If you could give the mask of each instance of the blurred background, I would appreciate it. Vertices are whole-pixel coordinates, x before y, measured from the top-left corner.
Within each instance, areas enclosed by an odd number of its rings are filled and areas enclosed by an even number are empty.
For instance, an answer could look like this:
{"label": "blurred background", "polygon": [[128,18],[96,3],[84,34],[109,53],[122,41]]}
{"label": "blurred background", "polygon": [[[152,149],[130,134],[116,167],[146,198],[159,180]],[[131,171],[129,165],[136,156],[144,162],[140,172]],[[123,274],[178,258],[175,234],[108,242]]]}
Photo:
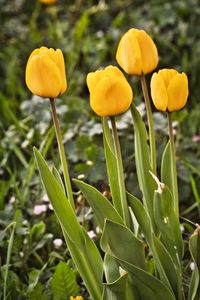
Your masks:
{"label": "blurred background", "polygon": [[[104,154],[102,144],[102,133],[100,119],[89,108],[89,96],[85,80],[87,73],[109,64],[117,65],[115,55],[118,43],[122,34],[132,27],[146,30],[156,43],[160,59],[158,68],[175,68],[180,71],[184,71],[188,75],[190,93],[188,103],[185,109],[173,115],[177,149],[180,205],[184,231],[189,232],[194,228],[187,219],[195,223],[199,222],[200,210],[200,88],[199,80],[200,68],[200,5],[198,0],[166,1],[158,0],[112,1],[69,1],[59,0],[50,5],[42,3],[37,0],[28,1],[22,0],[0,0],[0,171],[0,300],[3,293],[7,254],[11,229],[3,230],[13,221],[17,221],[12,250],[7,283],[8,299],[68,299],[70,295],[81,294],[87,299],[87,293],[74,267],[64,243],[61,231],[41,184],[32,153],[33,145],[40,149],[50,165],[55,164],[58,169],[60,164],[48,101],[31,95],[25,84],[24,77],[26,62],[32,50],[43,45],[49,47],[62,49],[65,57],[68,83],[68,90],[56,103],[62,129],[66,151],[68,157],[71,177],[77,177],[96,186],[100,191],[109,194]],[[134,142],[132,121],[128,112],[117,120],[124,161],[127,189],[140,197],[134,160]],[[91,211],[81,194],[75,188],[77,213],[79,220],[98,243],[98,231]],[[158,154],[158,168],[160,168],[161,156],[167,141],[167,122],[165,114],[156,112],[153,106]],[[139,78],[132,76],[126,77],[134,89],[134,100],[146,121],[146,116]],[[70,279],[73,283],[73,291],[65,289]],[[58,293],[57,288],[64,277],[66,281]],[[146,78],[149,83],[151,74]],[[67,264],[58,263],[64,260]],[[189,275],[186,271],[186,282]]]}

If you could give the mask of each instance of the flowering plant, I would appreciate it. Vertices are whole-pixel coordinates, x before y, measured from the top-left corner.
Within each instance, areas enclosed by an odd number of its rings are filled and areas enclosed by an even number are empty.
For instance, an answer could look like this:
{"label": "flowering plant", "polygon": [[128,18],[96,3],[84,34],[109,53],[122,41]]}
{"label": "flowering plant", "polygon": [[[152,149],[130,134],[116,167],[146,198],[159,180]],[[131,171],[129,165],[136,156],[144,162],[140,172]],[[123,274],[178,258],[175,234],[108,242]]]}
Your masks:
{"label": "flowering plant", "polygon": [[[198,256],[199,242],[199,225],[189,240],[189,249],[195,265],[188,291],[183,287],[183,270],[182,261],[184,253],[184,246],[179,219],[179,207],[175,149],[171,115],[173,111],[183,108],[186,103],[188,95],[188,82],[186,74],[180,74],[175,70],[161,70],[153,75],[151,81],[151,95],[156,108],[167,113],[169,128],[169,140],[163,153],[161,170],[157,170],[155,138],[150,100],[145,78],[145,74],[154,70],[158,62],[158,55],[156,47],[149,35],[143,31],[131,28],[122,38],[119,44],[116,57],[119,64],[127,73],[140,76],[148,117],[148,132],[138,110],[132,102],[133,94],[130,86],[123,74],[117,67],[109,66],[102,70],[90,73],[87,77],[87,83],[90,94],[90,103],[93,110],[102,118],[103,138],[108,176],[112,202],[91,185],[77,179],[73,179],[74,184],[83,194],[92,208],[101,231],[100,247],[104,254],[103,256],[84,228],[80,225],[76,216],[74,198],[63,145],[61,132],[55,106],[55,97],[63,93],[67,87],[63,56],[60,50],[55,51],[44,47],[34,50],[29,59],[26,70],[26,81],[29,88],[35,94],[50,98],[51,107],[63,172],[64,182],[55,167],[51,170],[38,150],[34,147],[34,152],[44,187],[59,221],[72,258],[79,272],[92,299],[99,300],[119,299],[148,300],[162,299],[171,300],[183,300],[188,293],[188,299],[193,300],[199,299],[199,275],[200,268]],[[135,149],[135,157],[138,181],[143,196],[141,200],[126,190],[119,138],[116,125],[115,116],[123,113],[130,108],[133,118]],[[148,271],[149,260],[153,260],[153,270]]]}

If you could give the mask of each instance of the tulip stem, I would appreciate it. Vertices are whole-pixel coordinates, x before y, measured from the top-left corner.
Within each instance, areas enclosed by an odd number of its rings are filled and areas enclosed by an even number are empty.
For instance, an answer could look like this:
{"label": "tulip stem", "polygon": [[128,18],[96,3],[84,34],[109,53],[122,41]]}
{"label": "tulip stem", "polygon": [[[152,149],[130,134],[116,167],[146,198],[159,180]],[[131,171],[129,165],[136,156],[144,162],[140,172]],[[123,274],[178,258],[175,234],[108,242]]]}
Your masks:
{"label": "tulip stem", "polygon": [[59,119],[58,119],[56,111],[55,102],[54,98],[50,98],[50,102],[51,106],[52,114],[56,135],[59,151],[61,163],[63,171],[65,185],[67,193],[68,198],[71,205],[73,209],[75,209],[73,196],[72,191],[71,183],[68,169],[67,160],[65,154],[64,146],[62,140],[62,135],[60,127]]}
{"label": "tulip stem", "polygon": [[114,143],[114,147],[116,159],[117,172],[119,184],[120,200],[121,200],[123,217],[124,221],[128,228],[129,227],[130,227],[129,213],[128,208],[126,197],[126,192],[124,176],[123,165],[122,161],[120,145],[118,135],[116,126],[115,117],[110,117],[112,129],[113,139]]}
{"label": "tulip stem", "polygon": [[179,213],[179,209],[178,192],[177,174],[176,161],[176,153],[175,148],[173,131],[171,113],[169,112],[167,113],[168,119],[169,136],[170,144],[170,150],[172,173],[171,172],[172,178],[172,183],[173,183],[172,187],[173,191],[172,192],[174,204],[174,208],[177,215],[177,217]]}
{"label": "tulip stem", "polygon": [[141,78],[141,84],[144,97],[145,101],[146,108],[147,114],[148,123],[149,131],[150,149],[151,161],[151,165],[153,173],[155,174],[157,173],[156,154],[156,147],[155,140],[154,129],[152,113],[150,101],[150,99],[147,87],[145,75],[143,74],[142,73],[140,80]]}

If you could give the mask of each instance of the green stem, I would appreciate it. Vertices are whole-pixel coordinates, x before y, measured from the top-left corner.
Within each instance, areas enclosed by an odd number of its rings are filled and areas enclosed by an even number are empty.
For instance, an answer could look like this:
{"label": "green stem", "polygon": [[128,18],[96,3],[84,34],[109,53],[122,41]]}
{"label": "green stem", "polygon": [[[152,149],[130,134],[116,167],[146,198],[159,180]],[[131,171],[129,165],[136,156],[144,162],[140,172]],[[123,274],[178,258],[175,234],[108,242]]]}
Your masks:
{"label": "green stem", "polygon": [[177,217],[179,213],[179,209],[178,192],[177,174],[176,163],[176,157],[174,139],[172,123],[171,114],[169,111],[167,115],[168,117],[168,126],[169,130],[170,148],[170,152],[172,164],[172,179],[173,187],[172,185],[173,192],[172,190],[174,204],[174,208],[177,215]]}
{"label": "green stem", "polygon": [[150,148],[151,160],[151,165],[153,173],[155,174],[157,173],[156,156],[156,147],[155,140],[154,129],[152,113],[150,101],[149,95],[146,82],[145,76],[146,75],[142,74],[140,80],[141,78],[141,84],[146,106],[148,123],[149,131]]}
{"label": "green stem", "polygon": [[120,198],[121,200],[123,217],[124,221],[128,228],[129,227],[130,227],[129,213],[128,208],[126,197],[126,193],[123,168],[121,153],[119,140],[116,126],[115,119],[116,118],[112,117],[110,118],[111,122],[113,137],[114,145],[116,160],[117,169],[119,184]]}
{"label": "green stem", "polygon": [[68,168],[65,152],[62,140],[62,136],[59,122],[56,111],[55,103],[53,98],[50,98],[50,102],[51,106],[53,120],[55,129],[56,135],[59,151],[61,161],[63,172],[65,184],[66,189],[68,198],[71,205],[73,209],[75,209],[73,196],[69,173]]}

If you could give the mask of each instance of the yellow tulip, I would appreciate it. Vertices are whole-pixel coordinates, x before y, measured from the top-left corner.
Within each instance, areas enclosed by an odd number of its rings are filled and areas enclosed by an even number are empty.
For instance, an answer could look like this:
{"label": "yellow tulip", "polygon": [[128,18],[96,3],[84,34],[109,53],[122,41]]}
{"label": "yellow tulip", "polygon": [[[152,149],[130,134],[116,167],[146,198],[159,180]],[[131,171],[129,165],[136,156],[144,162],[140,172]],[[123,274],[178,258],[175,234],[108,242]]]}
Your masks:
{"label": "yellow tulip", "polygon": [[143,30],[136,29],[132,28],[125,33],[122,37],[119,43],[116,55],[116,59],[118,63],[125,72],[129,74],[140,75],[149,73],[154,70],[157,66],[158,62],[158,54],[156,46],[150,36]]}
{"label": "yellow tulip", "polygon": [[104,69],[96,71],[97,72],[92,72],[87,75],[87,83],[90,94],[90,105],[97,115],[102,116],[113,116],[124,113],[130,106],[132,101],[133,95],[132,90],[129,84],[121,71],[117,67],[109,66]]}
{"label": "yellow tulip", "polygon": [[53,4],[57,2],[57,0],[40,0],[38,1],[44,4],[48,4],[47,5]]}
{"label": "yellow tulip", "polygon": [[28,60],[26,67],[26,72],[25,77],[26,83],[29,89],[32,93],[42,97],[53,98],[57,97],[65,92],[67,88],[67,83],[65,69],[64,59],[62,51],[59,49],[55,50],[51,48],[49,49],[45,47],[40,47],[42,48],[35,49],[31,54]]}
{"label": "yellow tulip", "polygon": [[154,73],[151,79],[151,95],[155,106],[158,110],[163,111],[167,111],[171,112],[173,111],[177,111],[183,108],[186,104],[189,92],[188,89],[188,79],[186,73],[180,73],[173,69],[161,69],[158,73]]}
{"label": "yellow tulip", "polygon": [[70,300],[83,300],[85,299],[81,296],[72,297],[74,296],[72,296],[71,295]]}

